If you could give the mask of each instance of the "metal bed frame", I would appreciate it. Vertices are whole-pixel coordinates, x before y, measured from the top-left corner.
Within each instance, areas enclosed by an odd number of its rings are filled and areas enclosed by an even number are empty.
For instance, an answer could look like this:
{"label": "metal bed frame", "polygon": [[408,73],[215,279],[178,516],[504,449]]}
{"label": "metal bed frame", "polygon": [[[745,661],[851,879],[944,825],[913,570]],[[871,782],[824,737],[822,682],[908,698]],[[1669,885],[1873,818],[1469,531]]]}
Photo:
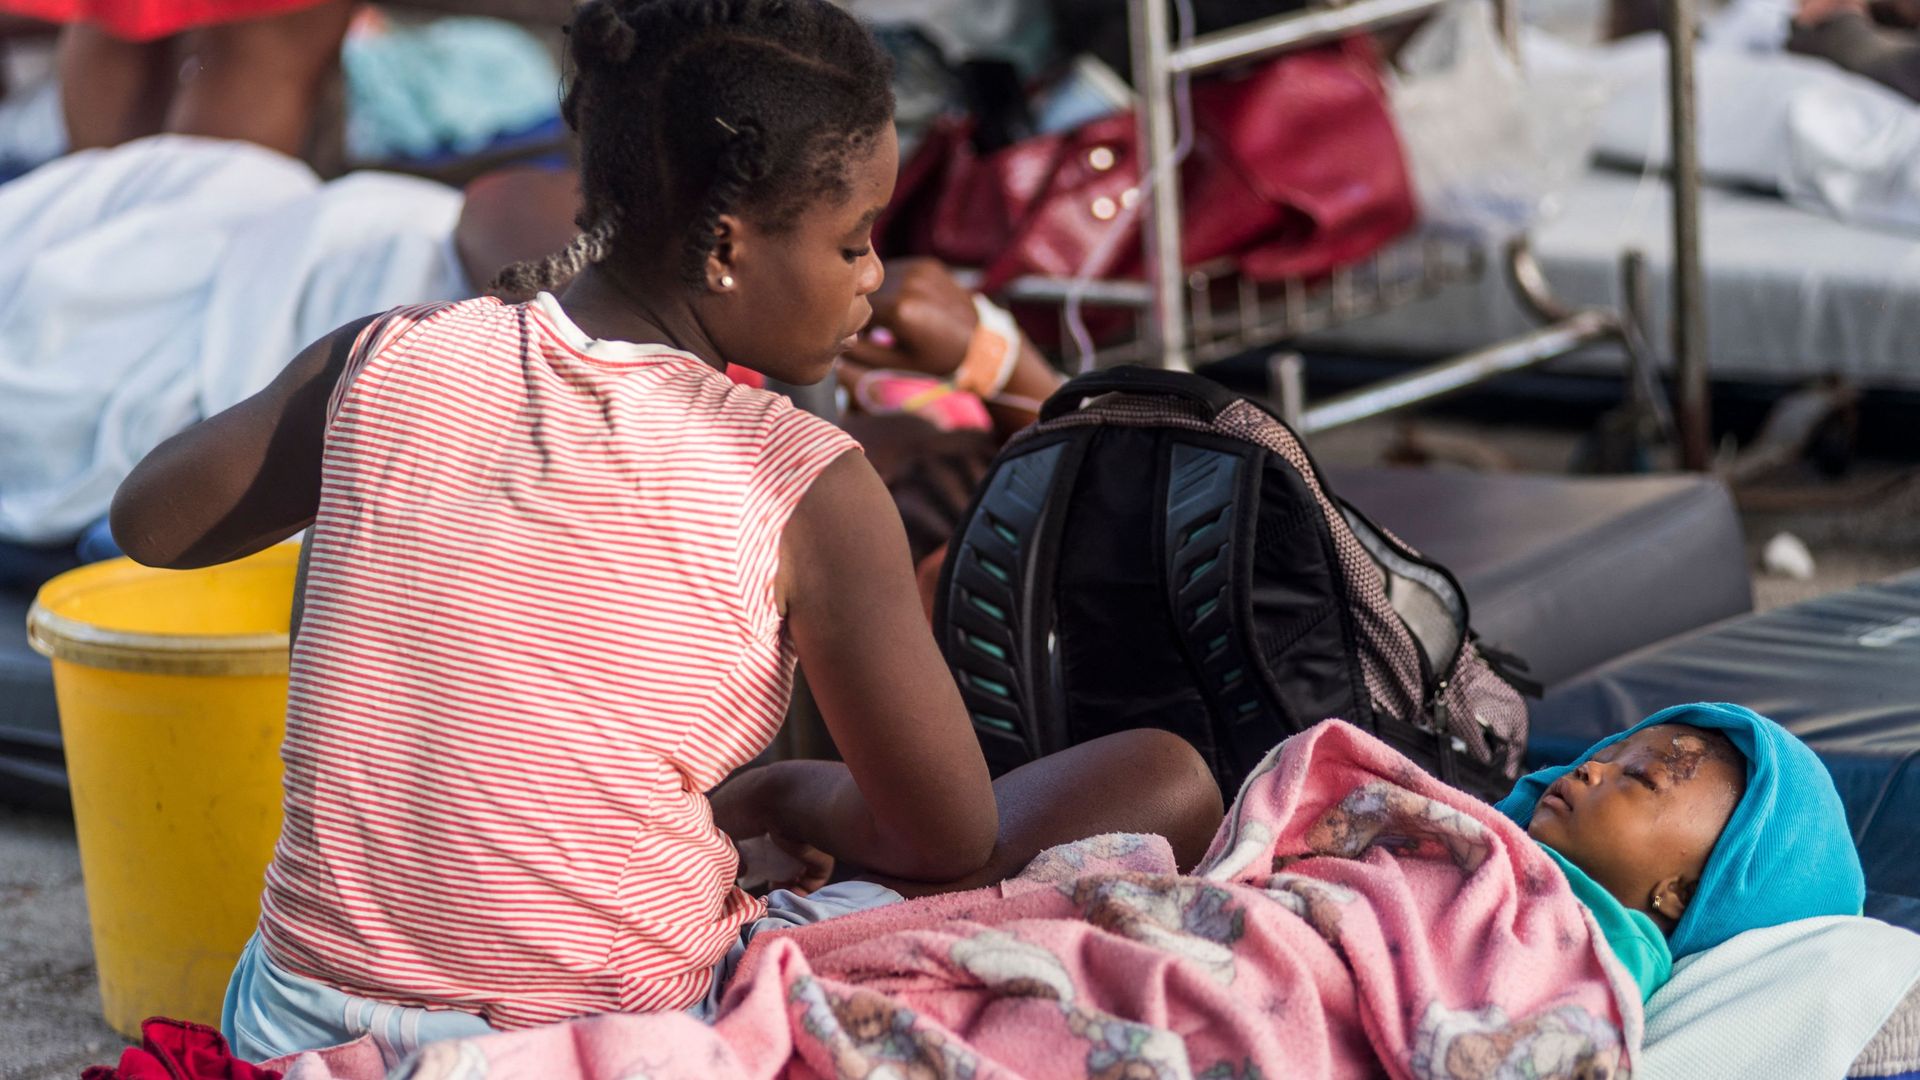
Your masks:
{"label": "metal bed frame", "polygon": [[[1141,332],[1135,340],[1096,353],[1096,365],[1138,361],[1175,370],[1263,347],[1405,302],[1489,269],[1479,248],[1435,239],[1406,240],[1321,281],[1256,285],[1224,261],[1187,270],[1179,259],[1182,228],[1173,97],[1175,80],[1434,13],[1450,0],[1362,0],[1282,15],[1172,44],[1168,0],[1130,0],[1129,17],[1143,183],[1137,200],[1146,252],[1147,280],[1081,282],[1081,303],[1136,311]],[[1272,364],[1282,409],[1301,432],[1311,434],[1421,403],[1509,372],[1524,370],[1597,342],[1620,342],[1629,354],[1629,397],[1666,421],[1644,332],[1645,260],[1635,251],[1622,258],[1624,308],[1571,310],[1556,300],[1523,237],[1504,252],[1505,273],[1525,307],[1544,324],[1536,330],[1308,405],[1301,399],[1299,359],[1278,354]],[[1673,197],[1673,354],[1678,385],[1678,429],[1682,464],[1689,469],[1707,468],[1710,450],[1699,240],[1693,82],[1693,0],[1666,0]],[[1015,301],[1062,304],[1075,286],[1066,279],[1027,277],[1011,282],[1004,296]],[[1494,0],[1507,48],[1518,53],[1518,0]]]}

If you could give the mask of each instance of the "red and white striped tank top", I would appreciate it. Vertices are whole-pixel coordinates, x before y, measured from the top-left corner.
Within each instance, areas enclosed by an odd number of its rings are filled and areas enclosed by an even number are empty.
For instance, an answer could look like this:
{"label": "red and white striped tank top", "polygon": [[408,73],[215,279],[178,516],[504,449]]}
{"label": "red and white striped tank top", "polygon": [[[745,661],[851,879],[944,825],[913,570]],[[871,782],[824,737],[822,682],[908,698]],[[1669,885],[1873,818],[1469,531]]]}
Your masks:
{"label": "red and white striped tank top", "polygon": [[261,933],[271,959],[288,970],[379,1001],[476,1011],[498,1028],[521,1027],[594,1012],[679,1009],[707,992],[711,966],[763,906],[733,887],[737,858],[702,794],[769,744],[783,719],[796,662],[773,596],[781,531],[810,484],[853,440],[777,395],[738,386],[693,356],[660,346],[591,341],[545,296],[522,306],[487,299],[387,313],[361,333],[331,407],[303,621],[292,658],[285,756],[285,821],[265,887]]}

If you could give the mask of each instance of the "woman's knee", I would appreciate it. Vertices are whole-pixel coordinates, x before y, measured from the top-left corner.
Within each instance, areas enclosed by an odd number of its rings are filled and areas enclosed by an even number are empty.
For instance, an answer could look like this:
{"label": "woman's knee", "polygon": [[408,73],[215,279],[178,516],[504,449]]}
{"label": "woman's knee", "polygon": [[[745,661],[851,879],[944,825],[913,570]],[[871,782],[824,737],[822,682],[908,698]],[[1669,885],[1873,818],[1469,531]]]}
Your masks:
{"label": "woman's knee", "polygon": [[1137,805],[1158,821],[1157,830],[1169,840],[1183,869],[1189,868],[1203,856],[1224,817],[1224,800],[1218,784],[1203,758],[1183,737],[1162,730],[1142,728],[1113,735],[1103,740],[1111,760],[1124,763],[1124,781],[1119,785]]}

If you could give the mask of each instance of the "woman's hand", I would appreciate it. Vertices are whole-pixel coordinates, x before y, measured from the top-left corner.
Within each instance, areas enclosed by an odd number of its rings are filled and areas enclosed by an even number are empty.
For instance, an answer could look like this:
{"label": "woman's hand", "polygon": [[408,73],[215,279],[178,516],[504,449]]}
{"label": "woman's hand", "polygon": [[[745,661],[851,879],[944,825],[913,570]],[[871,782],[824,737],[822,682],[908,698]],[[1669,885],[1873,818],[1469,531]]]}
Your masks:
{"label": "woman's hand", "polygon": [[781,854],[787,857],[785,863],[775,868],[776,872],[770,875],[772,888],[786,890],[800,896],[806,896],[829,883],[837,863],[833,856],[804,842],[776,833],[769,834],[768,838]]}
{"label": "woman's hand", "polygon": [[739,771],[708,795],[715,825],[729,836],[740,855],[740,878],[746,885],[788,890],[803,896],[827,884],[836,864],[832,855],[779,829],[777,822],[788,816],[779,803],[794,785],[781,783],[782,762]]}

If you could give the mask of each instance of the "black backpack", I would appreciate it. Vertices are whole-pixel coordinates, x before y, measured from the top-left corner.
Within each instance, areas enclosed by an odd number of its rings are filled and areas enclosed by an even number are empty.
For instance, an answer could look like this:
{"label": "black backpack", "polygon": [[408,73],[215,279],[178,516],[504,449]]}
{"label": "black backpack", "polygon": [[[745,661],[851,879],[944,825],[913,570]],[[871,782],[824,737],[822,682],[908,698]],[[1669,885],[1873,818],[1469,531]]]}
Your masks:
{"label": "black backpack", "polygon": [[1519,771],[1528,715],[1517,690],[1491,669],[1473,645],[1465,597],[1453,576],[1331,494],[1294,432],[1258,404],[1196,375],[1122,366],[1072,380],[1044,405],[1039,422],[1004,447],[950,544],[936,603],[935,630],[995,774],[1076,743],[1134,727],[1166,728],[1195,745],[1229,795],[1277,742],[1326,718],[1341,718],[1367,729],[1449,783],[1489,799],[1504,794]]}

